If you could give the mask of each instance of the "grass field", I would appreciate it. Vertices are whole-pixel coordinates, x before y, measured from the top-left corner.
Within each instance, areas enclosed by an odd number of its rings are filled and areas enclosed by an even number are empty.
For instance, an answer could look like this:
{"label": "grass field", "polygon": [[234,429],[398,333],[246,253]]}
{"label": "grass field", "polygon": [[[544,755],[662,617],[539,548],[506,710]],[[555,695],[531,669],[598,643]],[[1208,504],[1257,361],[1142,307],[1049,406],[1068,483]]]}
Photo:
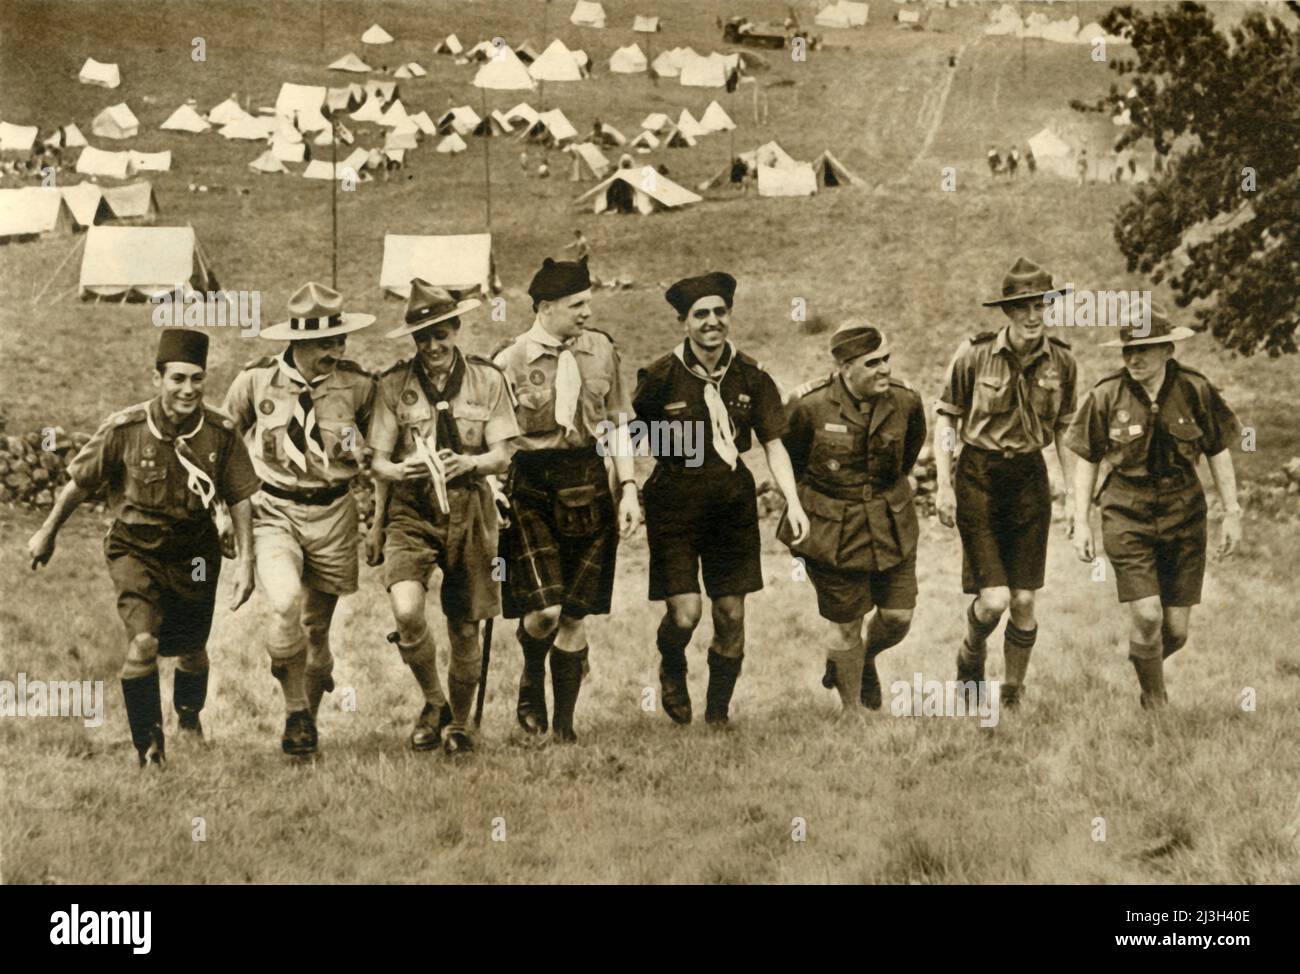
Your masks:
{"label": "grass field", "polygon": [[[592,624],[592,672],[578,705],[579,748],[535,748],[514,732],[513,690],[521,662],[512,634],[499,622],[480,755],[464,766],[403,749],[417,700],[412,679],[383,637],[392,624],[378,576],[363,570],[362,591],[342,603],[334,632],[338,686],[356,689],[357,711],[341,712],[328,697],[321,719],[323,759],[312,767],[285,766],[277,748],[283,708],[260,645],[269,617],[259,596],[233,617],[219,607],[212,640],[213,686],[205,721],[215,746],[199,754],[174,750],[165,776],[136,776],[116,679],[124,647],[98,545],[106,525],[84,511],[66,527],[50,569],[30,575],[20,553],[37,516],[5,508],[0,520],[0,678],[105,679],[109,719],[93,732],[72,721],[0,720],[0,878],[8,882],[615,881],[648,882],[1296,882],[1300,778],[1294,719],[1300,699],[1292,570],[1300,526],[1247,517],[1245,545],[1230,562],[1212,563],[1189,647],[1168,668],[1174,708],[1156,721],[1139,712],[1111,582],[1094,583],[1056,532],[1027,707],[985,731],[974,721],[878,717],[847,727],[818,681],[827,636],[808,585],[791,580],[788,557],[765,525],[766,591],[750,599],[748,655],[730,735],[677,727],[640,707],[642,687],[655,685],[657,607],[645,602],[645,534],[624,543],[613,615]],[[991,184],[982,160],[988,145],[1019,144],[1052,119],[1073,123],[1067,101],[1103,93],[1114,75],[1079,48],[980,36],[981,7],[932,12],[928,32],[897,31],[874,6],[869,27],[801,64],[772,62],[768,124],[756,127],[747,94],[715,94],[739,124],[737,150],[775,138],[798,159],[829,149],[872,185],[801,200],[739,199],[723,192],[683,212],[647,218],[597,217],[569,206],[580,185],[523,179],[513,142],[493,143],[493,233],[509,320],[475,322],[463,340],[480,352],[530,323],[524,288],[534,267],[584,228],[598,274],[633,276],[633,290],[596,294],[594,323],[616,336],[629,370],[663,352],[679,334],[657,284],[716,267],[739,277],[734,337],[789,388],[827,369],[823,335],[809,335],[789,319],[795,297],[827,323],[864,315],[892,332],[896,371],[930,396],[958,339],[1000,321],[980,305],[1018,255],[1033,257],[1079,288],[1143,287],[1123,269],[1109,226],[1128,189],[1036,179]],[[249,173],[258,145],[159,132],[156,125],[189,95],[205,110],[235,91],[254,106],[273,103],[280,81],[325,82],[324,64],[350,50],[385,64],[419,60],[430,77],[401,85],[409,111],[478,101],[470,70],[429,55],[437,37],[566,40],[603,65],[614,48],[630,42],[632,12],[661,12],[668,26],[653,45],[722,49],[715,16],[784,17],[786,3],[605,2],[611,28],[593,32],[567,24],[568,3],[555,3],[544,35],[540,2],[319,4],[7,2],[0,10],[0,119],[51,126],[75,119],[85,132],[98,109],[124,97],[143,122],[129,148],[174,150],[173,172],[156,179],[164,224],[193,223],[225,288],[261,288],[268,322],[304,279],[329,279],[329,184]],[[53,424],[89,430],[109,411],[151,395],[147,368],[156,338],[147,307],[79,304],[73,242],[65,237],[0,250],[0,408],[12,433]],[[471,232],[483,228],[482,143],[468,153],[452,160],[418,149],[405,180],[340,194],[339,288],[381,324],[349,342],[350,355],[376,369],[409,349],[381,338],[401,310],[378,290],[383,234]],[[1199,338],[1179,356],[1210,373],[1258,439],[1259,452],[1237,456],[1241,476],[1259,476],[1300,451],[1300,428],[1287,404],[1296,362],[1230,359]],[[963,618],[956,536],[931,521],[921,534],[921,596],[911,636],[881,659],[884,679],[949,678]],[[630,135],[647,112],[703,111],[714,93],[601,72],[595,80],[544,91],[581,131],[595,114]],[[655,153],[689,187],[726,164],[729,138],[715,134],[696,149]],[[275,346],[214,332],[209,395],[219,399],[240,364]],[[122,63],[124,85],[115,93],[76,84],[86,56]],[[1090,332],[1072,337],[1087,382],[1119,364]],[[376,20],[399,40],[380,56],[361,49],[359,33]],[[702,700],[707,622],[692,647],[693,693]],[[942,167],[957,168],[957,192],[940,191]],[[208,62],[189,60],[193,37],[207,40]],[[1257,710],[1240,709],[1243,688],[1257,691]],[[1099,18],[1106,4],[1081,3],[1084,20]]]}

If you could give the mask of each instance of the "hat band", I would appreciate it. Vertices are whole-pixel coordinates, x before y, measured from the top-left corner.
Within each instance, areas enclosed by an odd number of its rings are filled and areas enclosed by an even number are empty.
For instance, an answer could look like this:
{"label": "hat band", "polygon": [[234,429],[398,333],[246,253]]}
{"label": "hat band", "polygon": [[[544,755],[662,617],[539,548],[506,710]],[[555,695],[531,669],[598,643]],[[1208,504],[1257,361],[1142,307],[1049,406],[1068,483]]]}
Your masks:
{"label": "hat band", "polygon": [[342,324],[343,318],[342,314],[335,314],[327,317],[296,317],[290,318],[290,330],[295,331],[315,331]]}
{"label": "hat band", "polygon": [[439,307],[429,306],[406,313],[405,320],[407,325],[415,324],[440,315],[447,314],[454,314],[458,306]]}

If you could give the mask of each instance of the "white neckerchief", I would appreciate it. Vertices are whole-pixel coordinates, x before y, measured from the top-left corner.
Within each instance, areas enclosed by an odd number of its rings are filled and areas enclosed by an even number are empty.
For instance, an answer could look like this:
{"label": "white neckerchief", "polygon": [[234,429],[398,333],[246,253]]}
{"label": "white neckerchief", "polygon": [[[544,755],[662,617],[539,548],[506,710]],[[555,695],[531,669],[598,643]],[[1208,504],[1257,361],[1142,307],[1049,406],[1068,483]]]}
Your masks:
{"label": "white neckerchief", "polygon": [[[173,441],[174,451],[178,460],[187,473],[187,486],[202,502],[205,509],[209,509],[215,496],[215,486],[211,478],[190,455],[190,450],[186,442],[192,438],[203,428],[204,419],[201,403],[199,407],[199,420],[194,430],[182,435],[178,434]],[[150,432],[155,438],[163,442],[168,442],[156,426],[152,414],[152,410],[146,407],[145,412],[147,424]]]}
{"label": "white neckerchief", "polygon": [[[308,382],[295,366],[290,364],[283,353],[276,358],[280,372],[298,389],[307,390],[305,405],[302,392],[296,397],[291,422],[297,423],[303,431],[307,450],[316,455],[325,469],[329,470],[329,459],[316,421],[314,402],[309,390],[324,381],[328,373],[323,374]],[[285,452],[305,475],[308,471],[307,457],[287,430],[284,443]]]}
{"label": "white neckerchief", "polygon": [[686,339],[673,353],[689,372],[705,383],[704,400],[711,421],[713,446],[721,459],[734,471],[739,455],[734,440],[734,429],[720,393],[720,386],[731,364],[735,361],[736,353],[730,342],[725,343],[724,355],[727,364],[711,372],[699,361],[693,366],[686,362],[685,353],[690,339]]}
{"label": "white neckerchief", "polygon": [[543,347],[558,350],[558,359],[555,388],[555,419],[569,434],[576,431],[575,420],[578,400],[582,385],[582,377],[575,357],[565,342],[546,331],[538,319],[525,336]]}

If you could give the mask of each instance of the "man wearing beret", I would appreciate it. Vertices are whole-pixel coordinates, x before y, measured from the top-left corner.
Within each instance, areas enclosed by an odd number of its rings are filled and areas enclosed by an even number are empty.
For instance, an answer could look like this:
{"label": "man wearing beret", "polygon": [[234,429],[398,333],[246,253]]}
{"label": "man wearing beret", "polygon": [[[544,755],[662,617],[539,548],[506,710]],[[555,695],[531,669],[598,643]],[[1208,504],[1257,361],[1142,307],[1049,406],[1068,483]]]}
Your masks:
{"label": "man wearing beret", "polygon": [[[797,389],[789,401],[789,428],[785,440],[799,483],[799,493],[811,526],[806,540],[790,539],[782,529],[778,534],[804,563],[817,595],[819,612],[837,630],[834,648],[828,653],[826,684],[837,687],[845,713],[880,709],[883,699],[874,657],[902,640],[910,628],[917,594],[916,555],[919,530],[909,475],[926,439],[926,421],[920,397],[904,382],[891,376],[890,348],[885,336],[869,323],[849,323],[836,330],[830,344],[837,371]],[[863,620],[875,607],[875,612],[863,638]]]}
{"label": "man wearing beret", "polygon": [[376,484],[376,505],[372,541],[381,545],[385,582],[397,628],[398,650],[419,684],[425,701],[410,738],[412,748],[423,752],[438,747],[444,697],[438,673],[435,641],[425,615],[426,589],[435,566],[442,570],[441,603],[451,650],[447,681],[451,715],[443,750],[452,755],[473,751],[467,724],[480,673],[479,621],[493,618],[500,612],[500,590],[491,568],[498,549],[497,512],[486,476],[505,472],[509,464],[508,442],[519,432],[505,375],[488,360],[465,354],[457,347],[462,315],[480,306],[478,299],[458,300],[445,289],[414,279],[402,326],[387,333],[389,338],[413,337],[416,354],[393,365],[380,376],[369,438]]}
{"label": "man wearing beret", "polygon": [[649,599],[668,603],[657,633],[662,701],[665,713],[678,724],[691,723],[692,707],[688,689],[686,649],[702,614],[699,574],[712,605],[713,637],[708,654],[709,677],[705,721],[716,727],[728,723],[730,702],[744,660],[744,596],[763,588],[756,482],[741,458],[757,434],[776,482],[786,499],[792,524],[800,538],[808,531],[789,458],[780,439],[787,429],[780,394],[771,374],[728,340],[736,281],[730,274],[714,272],[677,281],[665,295],[686,335],[678,346],[639,372],[633,403],[637,418],[649,428],[672,430],[676,435],[654,438],[650,449],[658,464],[644,487],[650,565]]}
{"label": "man wearing beret", "polygon": [[159,392],[153,399],[111,415],[69,465],[70,477],[45,522],[27,543],[33,569],[51,558],[59,529],[79,504],[103,485],[117,514],[103,546],[117,594],[117,607],[129,640],[120,678],[129,726],[140,766],[165,764],[165,746],[157,656],[177,657],[172,696],[180,730],[202,741],[201,711],[207,696],[209,661],[206,652],[223,556],[211,512],[217,500],[229,505],[237,549],[231,610],[239,609],[253,591],[251,500],[260,485],[231,420],[202,401],[209,337],[201,332],[176,329],[161,332],[152,383]]}
{"label": "man wearing beret", "polygon": [[[1001,296],[984,305],[1001,308],[1009,321],[999,332],[981,332],[962,342],[949,366],[938,402],[934,444],[938,482],[936,502],[940,523],[952,527],[955,519],[963,547],[963,592],[976,596],[966,612],[967,634],[957,660],[957,680],[983,683],[987,641],[1004,612],[1011,611],[1004,638],[1005,671],[1000,701],[1010,708],[1018,705],[1037,632],[1034,597],[1043,584],[1053,500],[1043,451],[1065,432],[1075,408],[1077,365],[1066,341],[1045,335],[1047,303],[1063,292],[1053,288],[1051,274],[1022,257],[1004,276]],[[1073,531],[1069,508],[1074,456],[1057,442],[1056,451],[1067,495],[1066,531]],[[954,483],[951,457],[960,448]]]}
{"label": "man wearing beret", "polygon": [[254,542],[257,579],[275,618],[266,642],[273,673],[283,690],[287,714],[281,749],[291,756],[312,756],[317,750],[316,714],[324,692],[333,689],[329,627],[339,597],[358,589],[358,513],[349,486],[359,471],[375,388],[375,377],[343,356],[347,335],[373,324],[374,315],[344,312],[341,294],[313,281],[298,290],[289,301],[290,319],[259,332],[262,339],[289,342],[280,354],[253,361],[238,374],[227,393],[226,408],[246,442],[262,485],[253,499]]}
{"label": "man wearing beret", "polygon": [[1207,549],[1206,501],[1195,467],[1200,456],[1205,455],[1225,509],[1219,553],[1225,557],[1235,549],[1241,537],[1241,516],[1230,444],[1239,424],[1218,390],[1204,375],[1174,359],[1174,343],[1194,336],[1190,328],[1174,327],[1162,309],[1148,306],[1149,318],[1134,321],[1133,308],[1119,330],[1119,339],[1104,344],[1121,348],[1124,367],[1099,381],[1085,397],[1065,437],[1065,444],[1081,458],[1076,467],[1074,545],[1081,560],[1092,561],[1096,554],[1088,513],[1100,464],[1108,467],[1100,491],[1103,543],[1115,573],[1119,600],[1129,608],[1129,656],[1139,680],[1143,708],[1160,708],[1167,702],[1162,662],[1187,642],[1191,607],[1200,601]]}
{"label": "man wearing beret", "polygon": [[[583,619],[609,612],[619,536],[628,537],[639,523],[640,511],[626,424],[631,411],[616,346],[608,334],[586,326],[590,315],[590,279],[585,261],[554,261],[548,257],[528,287],[536,317],[532,326],[494,356],[515,391],[517,421],[522,435],[513,441],[514,453],[506,490],[512,513],[510,528],[503,532],[500,548],[507,562],[502,615],[520,620],[517,632],[524,656],[516,716],[527,734],[544,734],[548,726],[545,681],[546,660],[549,652],[554,699],[553,738],[574,742],[573,714],[587,662],[588,644]],[[610,458],[618,481],[617,515],[602,451]],[[614,449],[597,451],[603,423],[613,428]]]}

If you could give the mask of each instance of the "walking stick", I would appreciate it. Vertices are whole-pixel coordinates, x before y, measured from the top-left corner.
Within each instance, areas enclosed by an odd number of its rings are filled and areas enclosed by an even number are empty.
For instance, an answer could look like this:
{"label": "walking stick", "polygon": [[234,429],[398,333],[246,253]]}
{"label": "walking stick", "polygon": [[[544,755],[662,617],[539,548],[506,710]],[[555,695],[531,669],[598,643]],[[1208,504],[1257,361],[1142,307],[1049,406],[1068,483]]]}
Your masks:
{"label": "walking stick", "polygon": [[489,618],[484,624],[482,654],[482,662],[473,718],[476,729],[480,726],[484,705],[487,679],[489,668],[494,619]]}

